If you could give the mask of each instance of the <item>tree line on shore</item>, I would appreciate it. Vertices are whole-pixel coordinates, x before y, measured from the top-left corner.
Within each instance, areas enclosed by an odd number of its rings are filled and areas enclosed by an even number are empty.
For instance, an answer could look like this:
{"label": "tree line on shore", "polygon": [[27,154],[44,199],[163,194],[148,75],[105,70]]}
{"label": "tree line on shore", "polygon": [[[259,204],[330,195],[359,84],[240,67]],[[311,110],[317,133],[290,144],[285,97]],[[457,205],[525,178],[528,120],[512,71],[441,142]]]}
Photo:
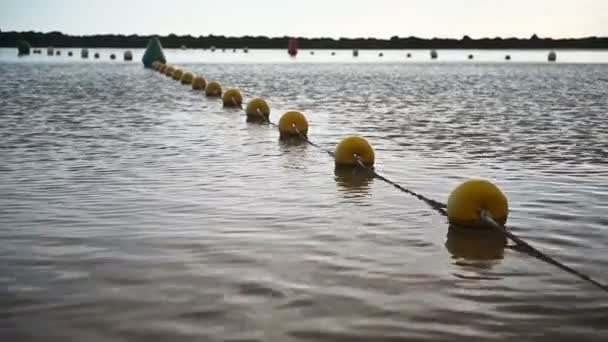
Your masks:
{"label": "tree line on shore", "polygon": [[[389,39],[365,38],[321,38],[252,36],[234,37],[211,35],[195,37],[191,35],[180,35],[171,34],[164,36],[157,36],[165,48],[178,48],[182,47],[193,48],[241,48],[245,47],[258,49],[269,48],[279,49],[287,48],[289,39],[298,38],[299,47],[303,49],[454,49],[608,49],[608,37],[594,37],[561,39],[543,38],[533,35],[529,39],[511,38],[485,38],[475,39],[465,36],[460,39],[446,39],[440,38],[426,39],[415,37],[402,37],[394,36]],[[15,47],[20,40],[29,42],[33,47],[45,47],[49,46],[60,47],[115,48],[144,48],[152,35],[125,35],[107,34],[78,36],[65,34],[56,31],[47,33],[30,31],[24,32],[0,32],[0,47]]]}

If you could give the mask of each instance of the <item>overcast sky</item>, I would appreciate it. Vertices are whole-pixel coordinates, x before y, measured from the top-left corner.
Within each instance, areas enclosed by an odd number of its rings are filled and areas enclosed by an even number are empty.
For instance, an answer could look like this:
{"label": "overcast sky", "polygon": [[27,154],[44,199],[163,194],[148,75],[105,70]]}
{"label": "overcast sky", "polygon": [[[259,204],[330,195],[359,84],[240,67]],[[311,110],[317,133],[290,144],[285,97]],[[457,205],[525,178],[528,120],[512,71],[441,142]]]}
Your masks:
{"label": "overcast sky", "polygon": [[133,34],[191,34],[195,36],[211,34],[220,35],[249,35],[325,37],[369,37],[388,38],[392,36],[447,37],[459,38],[466,34],[474,38],[485,37],[529,37],[533,32],[542,37],[561,37],[608,36],[608,0],[348,0],[226,0],[172,0],[166,1],[114,0],[0,0],[0,29],[4,31],[14,30],[57,31],[72,34],[112,33]]}

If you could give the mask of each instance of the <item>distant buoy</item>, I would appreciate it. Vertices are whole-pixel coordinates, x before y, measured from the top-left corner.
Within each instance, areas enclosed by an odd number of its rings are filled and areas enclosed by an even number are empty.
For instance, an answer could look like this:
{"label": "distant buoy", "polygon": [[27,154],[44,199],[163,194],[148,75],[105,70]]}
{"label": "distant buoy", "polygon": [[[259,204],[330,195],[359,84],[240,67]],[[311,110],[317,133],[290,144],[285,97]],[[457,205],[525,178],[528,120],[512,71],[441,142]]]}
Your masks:
{"label": "distant buoy", "polygon": [[472,179],[464,182],[459,185],[453,190],[448,199],[447,208],[448,221],[452,224],[458,226],[476,228],[489,228],[480,219],[480,210],[487,210],[496,222],[503,225],[506,223],[508,215],[508,204],[506,196],[500,190],[497,186],[486,180]]}
{"label": "distant buoy", "polygon": [[353,58],[354,57],[358,57],[359,55],[359,50],[356,49],[352,51]]}
{"label": "distant buoy", "polygon": [[221,84],[215,81],[213,81],[208,84],[207,85],[205,89],[205,95],[209,97],[220,97],[222,94],[222,89]]}
{"label": "distant buoy", "polygon": [[233,53],[236,53],[237,51],[235,47],[233,50]]}
{"label": "distant buoy", "polygon": [[511,60],[511,56],[510,55],[506,55],[505,58],[505,60],[510,61]]}
{"label": "distant buoy", "polygon": [[182,50],[186,50],[187,49],[186,45],[181,45],[181,47],[180,47]]}
{"label": "distant buoy", "polygon": [[189,72],[184,72],[181,78],[181,84],[188,85],[190,85],[192,82],[194,78],[194,76],[193,74]]}
{"label": "distant buoy", "polygon": [[337,146],[335,152],[335,166],[354,166],[358,165],[356,157],[360,159],[363,164],[369,167],[373,167],[375,160],[375,154],[373,149],[366,139],[358,136],[353,136],[343,139]]}
{"label": "distant buoy", "polygon": [[50,47],[47,47],[47,55],[50,56],[54,55],[54,48],[52,46],[48,46]]}
{"label": "distant buoy", "polygon": [[473,60],[474,59],[474,55],[473,54],[469,54],[468,57],[469,60]]}
{"label": "distant buoy", "polygon": [[243,50],[244,53],[248,53],[249,51],[248,47],[245,47]]}
{"label": "distant buoy", "polygon": [[288,44],[288,53],[291,57],[295,57],[297,55],[298,51],[298,43],[296,39],[294,38],[290,38]]}
{"label": "distant buoy", "polygon": [[100,54],[99,53],[95,53],[94,56],[95,59],[99,59],[100,58]]}
{"label": "distant buoy", "polygon": [[411,58],[412,57],[411,53],[407,53],[406,56],[407,58]]}
{"label": "distant buoy", "polygon": [[27,41],[19,40],[17,42],[18,56],[30,55],[31,46]]}
{"label": "distant buoy", "polygon": [[223,106],[226,107],[232,107],[241,108],[242,104],[242,96],[239,90],[237,89],[229,89],[224,93],[223,98]]}
{"label": "distant buoy", "polygon": [[72,51],[68,51],[68,56],[71,57],[73,56],[73,52]]}
{"label": "distant buoy", "polygon": [[556,60],[556,53],[554,51],[550,51],[552,52],[549,52],[548,57],[548,61],[551,62],[555,62]]}
{"label": "distant buoy", "polygon": [[179,69],[175,69],[172,75],[172,78],[175,80],[180,81],[184,73],[183,70]]}
{"label": "distant buoy", "polygon": [[438,58],[438,54],[436,50],[431,50],[430,55],[431,59],[436,59]]}
{"label": "distant buoy", "polygon": [[211,52],[215,52],[216,49],[215,46],[211,46],[210,49]]}
{"label": "distant buoy", "polygon": [[270,112],[270,107],[264,99],[258,98],[253,98],[248,104],[246,108],[247,121],[261,121],[265,122],[268,121]]}
{"label": "distant buoy", "polygon": [[133,59],[133,55],[131,51],[125,51],[123,55],[124,61],[132,61]]}
{"label": "distant buoy", "polygon": [[57,50],[55,53],[56,56],[60,56],[61,54],[61,50]]}
{"label": "distant buoy", "polygon": [[222,48],[222,52],[225,52],[227,50],[224,48]]}
{"label": "distant buoy", "polygon": [[331,55],[334,56],[337,54],[335,52],[331,52]]}
{"label": "distant buoy", "polygon": [[192,84],[192,88],[195,90],[203,90],[207,87],[206,86],[207,83],[205,78],[201,76],[196,76],[193,80]]}
{"label": "distant buoy", "polygon": [[111,60],[115,60],[116,59],[116,55],[115,54],[111,54],[110,57]]}
{"label": "distant buoy", "polygon": [[290,111],[283,114],[280,119],[278,124],[278,128],[280,133],[280,139],[297,138],[301,138],[301,135],[307,136],[308,128],[308,123],[305,116],[300,112],[294,111]]}
{"label": "distant buoy", "polygon": [[89,50],[85,48],[81,50],[81,58],[87,59],[89,56]]}
{"label": "distant buoy", "polygon": [[383,53],[378,53],[380,54],[377,56],[382,57],[385,55]]}
{"label": "distant buoy", "polygon": [[162,45],[157,37],[152,37],[149,41],[145,51],[142,57],[142,62],[146,68],[150,68],[154,61],[159,61],[163,64],[167,62],[163,52]]}

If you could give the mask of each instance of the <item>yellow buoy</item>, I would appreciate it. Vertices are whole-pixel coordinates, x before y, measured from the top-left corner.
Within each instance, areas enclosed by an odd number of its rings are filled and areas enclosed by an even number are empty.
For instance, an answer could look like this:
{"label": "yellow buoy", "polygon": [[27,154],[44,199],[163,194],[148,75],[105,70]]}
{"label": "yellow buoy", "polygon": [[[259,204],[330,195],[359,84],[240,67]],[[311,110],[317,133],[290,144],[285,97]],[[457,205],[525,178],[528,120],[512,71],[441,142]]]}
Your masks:
{"label": "yellow buoy", "polygon": [[475,228],[486,228],[490,227],[480,221],[480,210],[487,210],[496,222],[503,225],[506,223],[508,215],[508,202],[506,197],[497,186],[487,180],[475,179],[464,181],[453,190],[448,199],[447,208],[448,219],[450,223],[459,226]]}
{"label": "yellow buoy", "polygon": [[165,70],[167,67],[167,65],[165,64],[160,64],[158,68],[158,70],[159,72],[164,74]]}
{"label": "yellow buoy", "polygon": [[266,122],[269,118],[270,110],[269,106],[265,100],[260,98],[253,98],[248,104],[246,108],[247,121],[262,121]]}
{"label": "yellow buoy", "polygon": [[173,73],[173,79],[180,81],[184,73],[183,70],[179,69],[176,69]]}
{"label": "yellow buoy", "polygon": [[242,96],[239,90],[235,89],[229,89],[224,93],[223,98],[223,103],[224,107],[234,107],[241,108],[242,102]]}
{"label": "yellow buoy", "polygon": [[278,126],[280,134],[280,138],[284,139],[292,137],[297,137],[298,139],[302,135],[306,136],[308,129],[308,123],[305,116],[301,113],[296,111],[290,111],[283,114],[279,121]]}
{"label": "yellow buoy", "polygon": [[211,97],[218,97],[222,95],[222,88],[220,84],[217,82],[213,81],[206,85],[205,92],[206,96]]}
{"label": "yellow buoy", "polygon": [[205,78],[201,76],[195,76],[192,82],[192,88],[195,90],[203,90],[207,87],[206,86],[207,83]]}
{"label": "yellow buoy", "polygon": [[176,69],[172,66],[168,66],[165,70],[165,75],[169,77],[172,77],[173,74],[175,70]]}
{"label": "yellow buoy", "polygon": [[375,155],[373,149],[366,139],[358,136],[353,136],[343,139],[337,146],[335,152],[335,162],[336,166],[354,166],[358,165],[357,161],[357,157],[361,160],[363,164],[369,167],[373,167],[375,160]]}
{"label": "yellow buoy", "polygon": [[192,83],[194,77],[192,73],[187,72],[183,74],[181,78],[181,83],[184,84],[188,85]]}

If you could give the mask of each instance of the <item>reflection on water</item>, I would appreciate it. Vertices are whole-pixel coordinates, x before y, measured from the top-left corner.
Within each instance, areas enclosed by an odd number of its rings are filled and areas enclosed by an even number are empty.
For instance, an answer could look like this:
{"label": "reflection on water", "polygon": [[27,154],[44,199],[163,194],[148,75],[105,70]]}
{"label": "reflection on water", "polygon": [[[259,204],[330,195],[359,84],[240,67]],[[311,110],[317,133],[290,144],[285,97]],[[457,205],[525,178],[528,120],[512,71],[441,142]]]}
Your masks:
{"label": "reflection on water", "polygon": [[357,167],[341,166],[337,166],[334,168],[334,172],[336,183],[339,187],[351,193],[366,193],[369,189],[370,182],[373,180],[373,176],[368,172],[362,169]]}
{"label": "reflection on water", "polygon": [[[523,253],[508,249],[500,236],[449,231],[447,221],[422,202],[356,169],[336,170],[331,156],[311,145],[280,142],[275,126],[246,123],[244,112],[222,108],[221,102],[133,63],[73,59],[39,56],[29,59],[4,58],[0,51],[0,341],[607,341],[608,300],[595,287]],[[560,52],[559,63],[535,63],[482,63],[486,53],[504,57],[504,52],[475,52],[474,63],[441,63],[450,52],[441,52],[438,63],[396,63],[399,51],[385,52],[386,63],[367,63],[368,53],[362,50],[358,63],[339,63],[352,55],[339,53],[331,63],[267,63],[287,58],[284,51],[225,54],[190,50],[166,54],[177,66],[242,90],[245,100],[262,96],[269,101],[273,123],[288,109],[306,112],[311,140],[330,151],[345,135],[362,134],[376,148],[376,171],[413,191],[443,202],[455,186],[468,177],[490,178],[507,194],[511,210],[508,222],[513,232],[557,259],[606,281],[608,265],[608,121],[606,117],[607,64],[563,64],[567,54]],[[242,58],[238,63],[221,62],[226,55]],[[515,62],[523,56],[512,52]]]}
{"label": "reflection on water", "polygon": [[445,245],[447,249],[458,262],[463,261],[493,261],[503,259],[504,255],[504,251],[507,244],[506,236],[503,232],[492,229],[470,229],[451,226],[448,228],[447,239]]}

